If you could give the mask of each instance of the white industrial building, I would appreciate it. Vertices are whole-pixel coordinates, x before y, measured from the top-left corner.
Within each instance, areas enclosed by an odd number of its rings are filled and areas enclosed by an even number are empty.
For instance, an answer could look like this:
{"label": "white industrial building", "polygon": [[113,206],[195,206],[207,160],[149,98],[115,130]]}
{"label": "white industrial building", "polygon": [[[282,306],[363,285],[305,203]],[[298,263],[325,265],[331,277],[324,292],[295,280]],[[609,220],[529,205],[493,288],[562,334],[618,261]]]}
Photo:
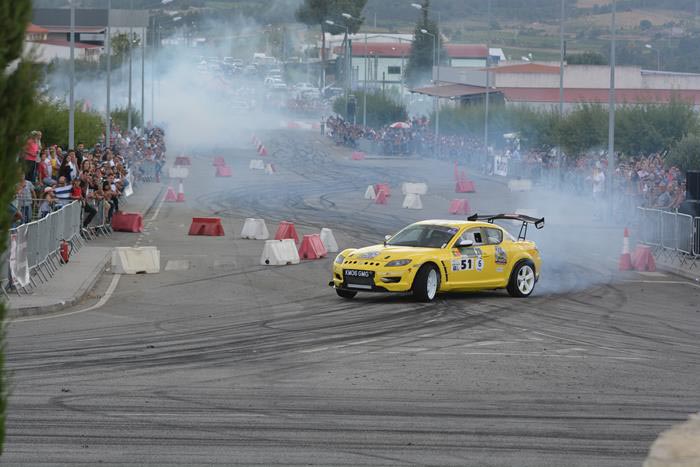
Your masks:
{"label": "white industrial building", "polygon": [[[550,63],[504,63],[488,69],[491,96],[503,100],[506,104],[525,105],[538,108],[556,108],[559,104],[559,65]],[[620,105],[630,104],[669,103],[675,98],[691,104],[700,111],[700,74],[645,70],[635,66],[617,66],[616,71],[616,103]],[[586,65],[565,65],[563,97],[565,111],[584,103],[609,104],[610,66]],[[457,67],[441,67],[439,85],[416,89],[414,92],[462,103],[480,101],[486,93],[487,68]],[[438,75],[434,69],[434,78]]]}

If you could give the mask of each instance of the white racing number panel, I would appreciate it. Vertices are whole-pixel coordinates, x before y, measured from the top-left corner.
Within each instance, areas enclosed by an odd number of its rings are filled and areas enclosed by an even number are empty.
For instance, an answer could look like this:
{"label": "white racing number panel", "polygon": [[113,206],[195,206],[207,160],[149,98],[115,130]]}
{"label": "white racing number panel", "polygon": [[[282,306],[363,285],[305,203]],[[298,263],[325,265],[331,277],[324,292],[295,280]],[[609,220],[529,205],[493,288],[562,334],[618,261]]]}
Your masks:
{"label": "white racing number panel", "polygon": [[473,270],[482,271],[484,264],[482,257],[478,256],[477,257],[471,256],[461,256],[461,259],[452,259],[452,271],[454,272],[468,270]]}

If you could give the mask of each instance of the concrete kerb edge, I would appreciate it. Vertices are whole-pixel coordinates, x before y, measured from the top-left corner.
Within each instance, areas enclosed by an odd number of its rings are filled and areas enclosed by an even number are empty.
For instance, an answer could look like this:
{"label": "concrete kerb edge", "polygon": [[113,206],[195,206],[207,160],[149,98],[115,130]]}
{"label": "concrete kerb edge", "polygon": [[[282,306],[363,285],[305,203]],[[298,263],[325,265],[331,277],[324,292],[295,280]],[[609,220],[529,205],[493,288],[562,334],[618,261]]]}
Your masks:
{"label": "concrete kerb edge", "polygon": [[[49,305],[17,309],[7,308],[7,318],[10,319],[34,316],[48,314],[62,311],[75,305],[81,302],[94,287],[107,269],[107,265],[111,263],[111,251],[100,262],[92,272],[88,281],[84,282],[72,297],[66,301]],[[144,218],[153,210],[156,204],[161,198],[166,187],[162,185],[158,193],[144,213]]]}
{"label": "concrete kerb edge", "polygon": [[8,319],[27,317],[53,313],[72,307],[82,301],[85,297],[93,288],[100,279],[111,259],[111,254],[107,253],[104,257],[93,270],[90,275],[90,279],[82,284],[73,296],[69,299],[63,302],[43,306],[20,308],[22,309],[8,309]]}
{"label": "concrete kerb edge", "polygon": [[664,264],[657,261],[656,264],[657,269],[666,272],[697,282],[700,282],[700,270],[693,272],[682,269],[677,267]]}

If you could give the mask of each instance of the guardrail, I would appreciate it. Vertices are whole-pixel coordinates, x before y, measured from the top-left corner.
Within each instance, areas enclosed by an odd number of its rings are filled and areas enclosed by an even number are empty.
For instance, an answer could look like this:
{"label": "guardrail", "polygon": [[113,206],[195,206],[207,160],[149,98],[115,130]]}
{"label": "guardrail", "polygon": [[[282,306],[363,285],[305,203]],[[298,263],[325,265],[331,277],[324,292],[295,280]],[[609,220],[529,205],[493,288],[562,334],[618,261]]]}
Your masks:
{"label": "guardrail", "polygon": [[[40,219],[9,230],[9,238],[21,243],[24,250],[23,256],[26,255],[26,266],[28,270],[28,284],[13,278],[11,271],[12,252],[9,245],[0,261],[0,290],[7,296],[5,287],[11,284],[16,294],[29,293],[31,287],[36,287],[36,279],[46,283],[56,272],[62,261],[60,250],[63,241],[67,242],[72,250],[79,250],[84,244],[81,234],[81,221],[83,208],[79,201],[75,201],[57,210]],[[15,257],[13,261],[21,261],[21,268],[25,267],[24,258]],[[19,251],[16,247],[15,254]]]}
{"label": "guardrail", "polygon": [[665,211],[657,209],[638,207],[637,211],[639,215],[639,233],[641,242],[654,248],[659,254],[675,254],[682,264],[689,264],[692,268],[700,258],[700,217],[693,217],[689,215],[673,211]]}

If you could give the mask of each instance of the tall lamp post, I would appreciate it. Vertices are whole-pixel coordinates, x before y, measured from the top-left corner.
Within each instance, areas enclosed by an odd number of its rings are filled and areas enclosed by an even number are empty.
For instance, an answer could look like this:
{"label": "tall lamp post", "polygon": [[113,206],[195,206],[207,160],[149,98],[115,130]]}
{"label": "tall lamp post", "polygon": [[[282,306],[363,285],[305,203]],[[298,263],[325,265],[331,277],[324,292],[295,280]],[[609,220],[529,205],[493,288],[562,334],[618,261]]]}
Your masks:
{"label": "tall lamp post", "polygon": [[[560,32],[560,53],[559,76],[559,118],[563,120],[564,106],[564,70],[565,50],[564,31],[565,9],[565,0],[561,0]],[[556,187],[561,188],[562,168],[562,163],[561,142],[560,140],[556,150],[557,162],[557,180]]]}
{"label": "tall lamp post", "polygon": [[657,55],[657,71],[660,71],[660,50],[656,47],[655,47],[650,44],[645,44],[645,48],[655,51]]}
{"label": "tall lamp post", "polygon": [[70,0],[70,80],[69,103],[69,149],[74,149],[75,137],[75,96],[74,92],[75,84],[75,0]]}
{"label": "tall lamp post", "polygon": [[[441,48],[436,34],[429,33],[426,29],[421,29],[419,32],[432,36],[434,45],[433,58],[433,68],[436,68],[436,81],[435,79],[436,86],[440,86],[440,54]],[[440,101],[438,96],[435,96],[435,145],[434,149],[436,158],[439,156],[441,147],[440,140],[439,121]],[[411,7],[428,12],[430,9],[423,6],[423,5],[416,3],[411,3]],[[440,14],[438,11],[438,19],[437,26],[439,35]]]}
{"label": "tall lamp post", "polygon": [[107,13],[107,27],[106,42],[107,64],[107,75],[106,84],[107,88],[106,93],[106,120],[105,143],[105,147],[111,147],[111,107],[110,103],[111,85],[111,0],[108,0]]}
{"label": "tall lamp post", "polygon": [[[128,68],[128,98],[127,121],[127,134],[131,131],[132,125],[132,82],[133,70],[132,66],[133,60],[132,61],[133,56],[132,52],[133,46],[133,28],[130,23],[129,31],[128,46],[129,61]],[[133,15],[133,0],[130,0],[130,9],[129,13]],[[132,18],[128,21],[131,23]]]}
{"label": "tall lamp post", "polygon": [[349,76],[347,72],[348,68],[349,54],[348,49],[349,51],[349,29],[347,25],[340,25],[331,20],[325,20],[325,23],[332,26],[336,26],[341,27],[345,29],[345,53],[344,51],[345,57],[346,78],[345,89],[345,101],[347,106],[349,91]]}
{"label": "tall lamp post", "polygon": [[609,100],[609,127],[607,160],[608,164],[606,178],[606,186],[609,198],[608,214],[611,221],[613,214],[613,195],[612,190],[613,186],[612,179],[615,169],[614,138],[615,134],[615,107],[616,103],[615,92],[615,76],[616,56],[615,52],[616,38],[616,0],[613,0],[612,6],[611,29],[610,75]]}
{"label": "tall lamp post", "polygon": [[[439,141],[439,98],[436,94],[434,97],[435,129],[435,137],[434,152],[436,159],[440,152],[439,149],[440,144]],[[433,69],[437,65],[439,71],[439,65],[436,61],[436,51],[437,47],[436,42],[436,35],[431,33],[425,29],[420,30],[421,33],[432,37],[433,41]],[[439,87],[439,80],[437,84]]]}

